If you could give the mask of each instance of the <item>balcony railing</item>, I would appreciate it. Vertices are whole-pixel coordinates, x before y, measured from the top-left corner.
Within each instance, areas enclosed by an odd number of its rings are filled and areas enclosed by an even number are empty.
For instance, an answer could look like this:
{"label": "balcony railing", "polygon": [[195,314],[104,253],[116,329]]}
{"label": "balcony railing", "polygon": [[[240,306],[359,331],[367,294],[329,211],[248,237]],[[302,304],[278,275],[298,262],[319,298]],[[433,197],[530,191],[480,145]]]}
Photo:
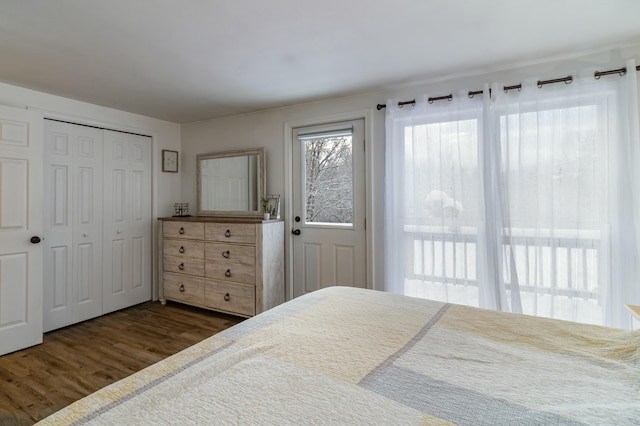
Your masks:
{"label": "balcony railing", "polygon": [[[531,305],[529,310],[537,311],[537,303],[547,297],[576,298],[596,306],[600,299],[599,287],[600,275],[599,261],[601,240],[600,231],[556,230],[552,233],[521,229],[513,230],[510,238],[505,237],[502,254],[503,274],[507,293],[512,290],[513,277],[510,265],[515,262],[521,298]],[[474,228],[461,228],[454,231],[446,227],[407,225],[405,229],[405,294],[429,298],[430,286],[432,291],[467,291],[467,298],[478,298],[478,234]],[[551,313],[543,316],[555,316]]]}

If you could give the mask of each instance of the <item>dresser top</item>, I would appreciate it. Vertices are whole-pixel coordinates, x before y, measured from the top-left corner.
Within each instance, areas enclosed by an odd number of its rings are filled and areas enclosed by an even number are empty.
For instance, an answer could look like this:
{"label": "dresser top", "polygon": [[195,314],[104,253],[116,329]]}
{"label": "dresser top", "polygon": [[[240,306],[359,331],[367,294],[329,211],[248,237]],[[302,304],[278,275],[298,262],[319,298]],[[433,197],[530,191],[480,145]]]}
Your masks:
{"label": "dresser top", "polygon": [[280,219],[268,220],[264,220],[261,218],[256,218],[248,217],[244,218],[240,217],[220,217],[198,216],[189,216],[185,217],[161,217],[157,220],[164,221],[196,222],[226,223],[265,223],[278,222],[283,221]]}

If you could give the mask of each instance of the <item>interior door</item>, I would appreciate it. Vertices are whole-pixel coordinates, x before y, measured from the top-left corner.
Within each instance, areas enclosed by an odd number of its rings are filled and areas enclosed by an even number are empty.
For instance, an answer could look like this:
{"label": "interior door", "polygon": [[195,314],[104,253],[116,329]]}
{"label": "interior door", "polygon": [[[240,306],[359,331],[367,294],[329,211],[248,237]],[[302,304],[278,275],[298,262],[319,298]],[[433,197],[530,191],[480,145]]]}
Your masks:
{"label": "interior door", "polygon": [[43,252],[42,245],[37,243],[42,236],[42,118],[39,114],[26,110],[0,106],[0,356],[42,342],[42,268]]}
{"label": "interior door", "polygon": [[49,120],[45,120],[44,162],[46,178],[44,200],[45,205],[44,278],[44,328],[45,332],[102,315],[102,225],[103,145],[101,129]]}
{"label": "interior door", "polygon": [[364,119],[326,125],[294,129],[293,142],[293,221],[293,271],[294,275],[293,298],[327,286],[340,285],[367,288],[366,276],[365,189]]}
{"label": "interior door", "polygon": [[151,299],[152,262],[151,183],[151,138],[126,133],[104,130],[104,169],[105,173],[104,192],[103,259],[103,313],[107,313]]}

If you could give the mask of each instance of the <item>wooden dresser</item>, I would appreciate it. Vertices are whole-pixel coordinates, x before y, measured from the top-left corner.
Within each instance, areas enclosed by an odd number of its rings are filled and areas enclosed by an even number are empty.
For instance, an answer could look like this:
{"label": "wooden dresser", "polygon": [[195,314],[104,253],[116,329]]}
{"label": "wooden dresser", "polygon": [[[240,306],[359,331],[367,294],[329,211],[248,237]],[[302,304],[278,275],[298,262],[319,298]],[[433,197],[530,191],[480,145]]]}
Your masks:
{"label": "wooden dresser", "polygon": [[284,267],[284,222],[264,220],[198,217],[178,218],[160,218],[159,237],[159,298],[163,304],[169,300],[245,317],[250,317],[284,302],[285,296]]}

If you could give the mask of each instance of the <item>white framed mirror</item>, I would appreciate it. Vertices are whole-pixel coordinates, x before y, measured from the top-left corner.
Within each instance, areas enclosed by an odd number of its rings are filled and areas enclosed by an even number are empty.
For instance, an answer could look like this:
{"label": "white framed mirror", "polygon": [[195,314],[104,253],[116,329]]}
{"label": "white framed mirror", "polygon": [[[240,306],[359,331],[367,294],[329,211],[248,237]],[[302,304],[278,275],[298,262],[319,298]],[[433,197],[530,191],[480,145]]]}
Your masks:
{"label": "white framed mirror", "polygon": [[262,217],[261,199],[265,197],[266,189],[265,154],[263,148],[252,149],[202,154],[197,155],[197,175],[198,215],[205,216],[215,216]]}

